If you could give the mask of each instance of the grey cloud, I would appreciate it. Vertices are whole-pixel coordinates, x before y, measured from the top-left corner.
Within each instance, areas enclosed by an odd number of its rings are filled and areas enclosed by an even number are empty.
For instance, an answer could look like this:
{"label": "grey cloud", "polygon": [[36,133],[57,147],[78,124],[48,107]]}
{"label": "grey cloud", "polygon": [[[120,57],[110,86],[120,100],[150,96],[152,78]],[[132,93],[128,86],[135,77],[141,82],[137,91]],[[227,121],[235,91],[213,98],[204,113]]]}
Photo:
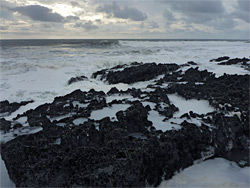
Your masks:
{"label": "grey cloud", "polygon": [[28,5],[30,6],[26,6],[11,8],[10,10],[17,12],[25,16],[27,16],[33,20],[37,21],[50,22],[62,22],[64,21],[64,17],[57,13],[53,13],[51,9],[38,5]]}
{"label": "grey cloud", "polygon": [[239,10],[245,11],[249,12],[250,8],[250,4],[249,0],[238,0],[238,6]]}
{"label": "grey cloud", "polygon": [[225,30],[234,28],[237,24],[233,19],[228,19],[222,18],[221,20],[217,20],[217,21],[211,23],[211,25],[215,28],[213,29],[220,30]]}
{"label": "grey cloud", "polygon": [[139,10],[135,8],[131,8],[126,6],[122,8],[115,2],[111,3],[113,4],[106,4],[102,6],[100,6],[95,10],[99,12],[104,12],[113,17],[125,19],[130,19],[134,21],[143,21],[147,19],[147,15]]}
{"label": "grey cloud", "polygon": [[6,26],[0,26],[0,30],[8,30],[8,27]]}
{"label": "grey cloud", "polygon": [[168,10],[165,10],[163,14],[163,17],[167,18],[168,21],[174,21],[175,19],[175,18],[172,12]]}
{"label": "grey cloud", "polygon": [[250,23],[250,12],[249,14],[250,5],[249,1],[238,0],[238,6],[236,7],[236,11],[232,13],[232,15],[239,19],[243,20],[248,23]]}
{"label": "grey cloud", "polygon": [[142,29],[146,28],[144,29],[154,29],[159,28],[159,26],[157,22],[152,21],[150,22],[145,22],[145,23],[143,22],[138,26]]}
{"label": "grey cloud", "polygon": [[142,22],[139,27],[142,29],[145,27],[144,23]]}
{"label": "grey cloud", "polygon": [[200,1],[194,0],[196,1],[170,1],[169,3],[172,8],[176,10],[178,10],[182,12],[186,12],[203,13],[219,13],[224,12],[224,8],[221,0],[215,1],[208,0]]}
{"label": "grey cloud", "polygon": [[202,1],[181,1],[177,0],[179,1],[166,1],[165,4],[168,5],[169,10],[165,10],[163,14],[164,17],[168,19],[168,21],[175,19],[173,13],[181,13],[183,16],[183,20],[190,23],[199,23],[199,24],[207,22],[216,19],[220,16],[224,14],[225,10],[221,0],[215,1],[208,0]]}
{"label": "grey cloud", "polygon": [[74,7],[79,7],[81,5],[77,2],[73,2],[75,1],[69,3]]}
{"label": "grey cloud", "polygon": [[75,27],[81,27],[85,29],[87,31],[98,29],[98,26],[93,23],[92,21],[87,21],[89,22],[83,23],[79,22],[75,24]]}
{"label": "grey cloud", "polygon": [[9,11],[4,9],[0,9],[0,18],[7,19],[11,19],[12,17],[12,13]]}
{"label": "grey cloud", "polygon": [[152,29],[159,28],[159,26],[157,22],[151,21],[153,22],[149,22],[149,29]]}
{"label": "grey cloud", "polygon": [[77,16],[67,16],[65,19],[65,20],[70,22],[71,21],[76,21],[81,19]]}

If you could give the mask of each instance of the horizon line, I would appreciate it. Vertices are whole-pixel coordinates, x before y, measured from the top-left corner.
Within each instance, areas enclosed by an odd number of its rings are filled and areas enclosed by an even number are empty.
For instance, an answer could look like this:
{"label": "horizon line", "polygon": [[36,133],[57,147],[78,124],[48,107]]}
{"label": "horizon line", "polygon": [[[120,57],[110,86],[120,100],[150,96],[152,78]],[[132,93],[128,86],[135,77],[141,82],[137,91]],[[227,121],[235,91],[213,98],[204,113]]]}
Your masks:
{"label": "horizon line", "polygon": [[0,37],[0,40],[250,40],[250,38],[246,39],[232,39],[214,38],[210,39],[206,38],[199,39],[193,38],[194,39],[177,38],[18,38],[14,39],[10,38],[2,39]]}

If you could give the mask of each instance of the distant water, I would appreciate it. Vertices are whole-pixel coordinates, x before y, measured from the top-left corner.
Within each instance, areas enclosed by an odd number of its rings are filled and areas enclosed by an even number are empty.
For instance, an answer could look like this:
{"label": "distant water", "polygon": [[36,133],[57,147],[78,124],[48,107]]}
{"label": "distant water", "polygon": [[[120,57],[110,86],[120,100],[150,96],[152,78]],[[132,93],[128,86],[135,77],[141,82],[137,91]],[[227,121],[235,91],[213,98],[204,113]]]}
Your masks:
{"label": "distant water", "polygon": [[[214,63],[209,62],[210,59],[217,58],[221,56],[240,57],[250,57],[250,44],[245,41],[206,40],[77,40],[73,40],[0,40],[1,45],[0,49],[1,53],[0,64],[0,89],[1,91],[0,100],[20,101],[32,99],[39,103],[52,101],[55,96],[63,95],[79,88],[86,90],[93,88],[97,90],[109,90],[110,86],[104,84],[96,80],[92,80],[74,84],[67,86],[67,81],[72,77],[84,75],[91,78],[92,73],[98,70],[121,64],[128,64],[134,61],[148,63],[152,62],[161,63],[173,63],[182,64],[188,61],[195,61],[201,69],[207,69],[219,75],[225,73],[236,74],[245,74],[247,71],[237,66],[218,66]],[[131,86],[121,84],[116,87],[126,88]]]}

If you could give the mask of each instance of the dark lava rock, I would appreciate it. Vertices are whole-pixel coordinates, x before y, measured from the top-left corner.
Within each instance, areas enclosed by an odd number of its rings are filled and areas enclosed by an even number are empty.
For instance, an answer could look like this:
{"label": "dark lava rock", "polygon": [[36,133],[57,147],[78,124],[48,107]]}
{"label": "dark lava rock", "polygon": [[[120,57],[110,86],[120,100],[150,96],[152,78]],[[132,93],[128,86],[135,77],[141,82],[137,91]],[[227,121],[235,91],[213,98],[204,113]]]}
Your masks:
{"label": "dark lava rock", "polygon": [[147,127],[152,126],[152,122],[148,121],[147,118],[148,109],[143,106],[140,102],[135,102],[132,106],[128,108],[125,112],[121,111],[117,112],[117,114],[116,115],[119,122],[120,123],[125,127],[126,127],[128,133],[132,133],[145,132],[147,128]]}
{"label": "dark lava rock", "polygon": [[210,62],[214,61],[218,62],[226,60],[229,60],[231,58],[227,56],[222,56],[224,57],[218,57],[220,58],[210,60]]}
{"label": "dark lava rock", "polygon": [[[177,69],[177,67],[167,70],[166,66],[153,64],[145,65],[136,63],[130,67],[118,67],[111,70],[102,71],[96,74],[112,82],[118,82],[130,83],[150,79],[162,73],[166,73],[166,78],[153,85],[155,90],[147,92],[133,88],[123,92],[113,87],[107,95],[128,94],[142,101],[127,101],[131,106],[124,111],[120,111],[116,113],[117,120],[111,121],[109,117],[98,120],[89,119],[91,111],[108,106],[105,93],[92,90],[85,92],[77,90],[67,95],[55,98],[51,104],[44,104],[19,116],[27,116],[27,120],[30,126],[40,126],[44,129],[37,133],[19,136],[8,142],[1,144],[1,155],[6,165],[10,177],[18,187],[135,187],[158,186],[163,179],[170,179],[177,172],[191,165],[197,160],[205,160],[211,157],[223,157],[240,161],[243,156],[243,161],[249,161],[249,136],[249,75],[226,75],[216,78],[214,74],[196,69],[190,69],[184,73],[170,72]],[[141,102],[152,102],[156,104],[154,110],[165,116],[170,117],[178,109],[170,103],[167,93],[176,93],[187,99],[195,98],[208,100],[217,110],[206,115],[202,115],[191,112],[181,117],[203,118],[204,122],[200,126],[184,121],[179,125],[183,128],[179,130],[164,131],[156,130],[148,118],[149,106],[144,107]],[[175,81],[165,88],[159,85],[171,79],[172,74]],[[87,121],[75,126],[73,121],[78,118],[83,118]],[[238,115],[226,116],[227,110],[234,110]],[[245,155],[236,155],[231,153],[235,151],[242,151]],[[180,77],[188,83],[184,84],[178,83]],[[130,135],[143,135],[143,139],[139,137]],[[150,72],[150,68],[155,69],[155,73]],[[124,71],[117,71],[118,68],[124,68]],[[121,78],[115,74],[121,72]],[[197,81],[204,84],[196,85]],[[2,119],[3,123],[11,124]],[[128,79],[124,79],[127,73]],[[64,126],[58,125],[63,122]],[[207,127],[204,123],[209,124]]]}
{"label": "dark lava rock", "polygon": [[187,64],[192,65],[196,65],[198,64],[192,61],[188,61]]}
{"label": "dark lava rock", "polygon": [[109,95],[117,94],[121,92],[115,87],[113,87],[106,93]]}
{"label": "dark lava rock", "polygon": [[85,76],[77,76],[79,77],[74,77],[70,78],[69,82],[68,80],[68,85],[72,84],[73,83],[81,81],[87,80],[89,79]]}
{"label": "dark lava rock", "polygon": [[23,125],[19,123],[16,123],[13,127],[13,129],[17,129],[23,127]]}
{"label": "dark lava rock", "polygon": [[11,122],[6,120],[3,118],[1,118],[0,121],[0,130],[4,131],[5,133],[9,131],[11,128]]}
{"label": "dark lava rock", "polygon": [[249,63],[250,59],[243,57],[245,58],[237,58],[231,59],[225,62],[217,63],[220,65],[231,65],[241,63],[242,65],[246,65],[248,61]]}
{"label": "dark lava rock", "polygon": [[119,71],[121,70],[116,71],[112,70],[105,70],[99,71],[91,75],[95,78],[100,75],[102,80],[104,80],[104,79],[110,83],[110,84],[125,83],[129,84],[134,83],[140,81],[146,81],[154,78],[159,75],[177,70],[180,67],[176,64],[163,64],[150,63],[146,64],[142,64],[136,65],[126,68],[123,69],[125,70]]}
{"label": "dark lava rock", "polygon": [[203,82],[210,81],[210,80],[215,78],[215,74],[211,73],[206,70],[200,71],[199,72],[198,67],[194,68],[191,68],[187,70],[180,81],[197,82]]}
{"label": "dark lava rock", "polygon": [[21,107],[19,106],[24,106],[28,104],[29,103],[35,102],[33,101],[23,101],[19,103],[15,102],[11,103],[8,102],[10,101],[4,100],[6,101],[1,101],[0,104],[0,113],[7,113],[5,112],[11,113],[15,111]]}
{"label": "dark lava rock", "polygon": [[241,58],[243,59],[239,58],[233,58],[235,59],[230,59],[230,60],[223,62],[217,64],[220,65],[236,65],[234,64],[242,65],[240,66],[247,70],[250,71],[250,59],[246,58]]}

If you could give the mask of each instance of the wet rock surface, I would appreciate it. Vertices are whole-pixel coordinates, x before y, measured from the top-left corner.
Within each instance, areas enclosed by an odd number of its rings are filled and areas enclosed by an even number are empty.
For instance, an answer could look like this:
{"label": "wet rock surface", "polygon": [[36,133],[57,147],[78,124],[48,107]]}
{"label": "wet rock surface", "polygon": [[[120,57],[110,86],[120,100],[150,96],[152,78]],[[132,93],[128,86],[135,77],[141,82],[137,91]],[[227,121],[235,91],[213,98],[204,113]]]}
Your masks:
{"label": "wet rock surface", "polygon": [[4,100],[6,101],[1,101],[0,104],[0,114],[5,113],[6,113],[10,114],[18,109],[22,106],[24,106],[28,104],[34,102],[32,101],[23,101],[19,103],[15,102],[11,103],[8,102],[10,101]]}
{"label": "wet rock surface", "polygon": [[141,81],[146,81],[155,78],[155,77],[164,73],[171,72],[176,70],[180,67],[176,64],[162,64],[150,63],[146,64],[138,63],[133,63],[131,67],[127,67],[120,70],[121,66],[108,70],[104,70],[93,73],[92,77],[97,78],[95,77],[100,76],[102,81],[103,80],[108,81],[108,83],[113,84],[121,83],[125,83],[129,84]]}
{"label": "wet rock surface", "polygon": [[[213,61],[220,62],[220,63],[217,64],[219,65],[239,65],[245,69],[250,71],[250,59],[248,58],[236,58],[230,59],[230,57],[225,56],[223,57],[222,57],[215,59],[209,61]],[[221,62],[222,60],[224,62]]]}
{"label": "wet rock surface", "polygon": [[[130,89],[123,91],[114,87],[107,93],[91,90],[87,92],[77,90],[67,95],[55,98],[51,104],[44,104],[17,116],[12,122],[1,118],[1,129],[7,133],[19,129],[26,129],[16,122],[22,118],[27,118],[28,127],[42,127],[41,131],[34,134],[17,136],[10,141],[1,144],[1,155],[5,163],[11,178],[18,187],[69,187],[73,186],[92,187],[134,187],[157,186],[164,179],[170,179],[176,172],[189,166],[198,160],[205,160],[212,157],[221,157],[236,161],[241,167],[249,165],[249,156],[245,154],[249,153],[249,75],[224,75],[218,78],[213,74],[205,70],[201,71],[197,68],[191,68],[184,72],[178,69],[179,65],[161,65],[136,63],[130,66],[118,66],[108,70],[102,70],[96,73],[94,77],[100,76],[110,83],[133,83],[139,81],[148,80],[162,74],[164,75],[148,86],[150,90]],[[164,131],[157,129],[157,125],[149,120],[149,113],[155,111],[169,121],[179,109],[170,101],[168,94],[178,93],[177,94],[187,99],[206,99],[216,110],[207,114],[199,114],[192,111],[181,115],[180,130],[175,129]],[[110,109],[117,105],[130,105],[124,110],[117,110],[114,120],[107,116],[101,119],[92,119],[92,114],[99,110]],[[198,124],[191,121],[196,118],[200,120]],[[117,77],[119,73],[122,77]],[[130,99],[125,98],[130,95]]]}
{"label": "wet rock surface", "polygon": [[68,85],[73,84],[73,83],[87,80],[89,79],[85,76],[76,76],[78,77],[73,77],[69,79],[71,80],[68,80]]}

